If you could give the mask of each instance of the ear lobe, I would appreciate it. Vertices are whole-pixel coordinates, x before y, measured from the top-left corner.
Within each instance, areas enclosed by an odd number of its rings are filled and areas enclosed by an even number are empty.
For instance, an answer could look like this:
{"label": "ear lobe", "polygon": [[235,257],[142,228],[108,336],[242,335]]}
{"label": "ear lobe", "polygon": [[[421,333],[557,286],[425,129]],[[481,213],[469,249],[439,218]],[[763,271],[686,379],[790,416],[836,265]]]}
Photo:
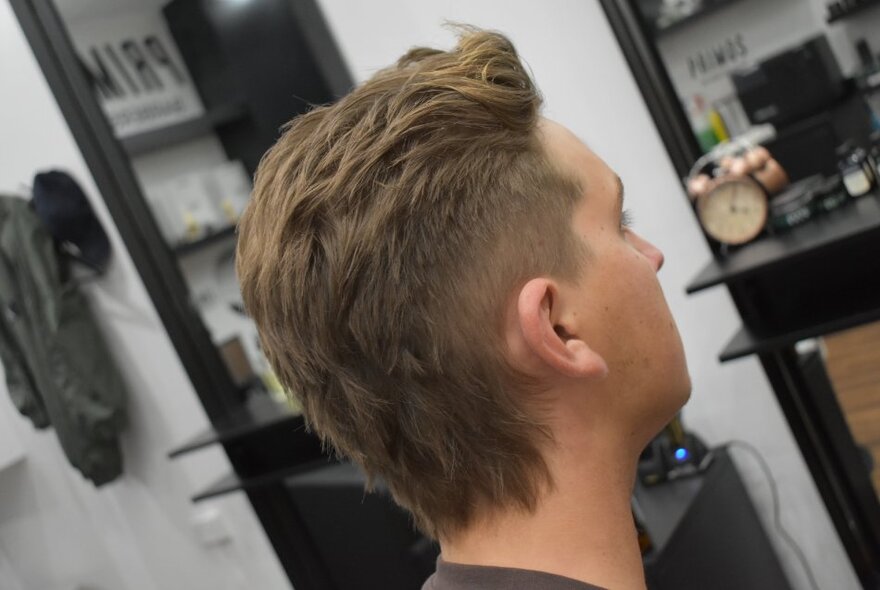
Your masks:
{"label": "ear lobe", "polygon": [[561,374],[573,378],[601,378],[607,375],[608,367],[604,360],[597,352],[590,348],[582,338],[566,329],[560,322],[562,314],[562,303],[558,289],[552,281],[544,278],[537,278],[525,284],[518,295],[516,317],[526,348],[547,366]]}

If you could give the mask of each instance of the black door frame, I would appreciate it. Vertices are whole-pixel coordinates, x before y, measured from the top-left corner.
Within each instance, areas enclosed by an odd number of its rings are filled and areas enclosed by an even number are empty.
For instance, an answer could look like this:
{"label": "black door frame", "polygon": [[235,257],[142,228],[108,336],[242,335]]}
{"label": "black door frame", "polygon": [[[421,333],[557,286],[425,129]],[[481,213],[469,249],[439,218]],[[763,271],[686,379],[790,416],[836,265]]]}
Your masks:
{"label": "black door frame", "polygon": [[[792,346],[758,355],[763,367],[848,556],[865,590],[880,588],[880,521],[877,496],[864,469],[860,469],[856,447],[823,368],[806,367]],[[684,179],[693,163],[702,155],[685,113],[647,25],[642,18],[635,0],[601,0],[602,7],[615,34],[669,155],[680,178]],[[747,325],[755,310],[748,303],[748,296],[738,284],[727,284],[735,306]],[[718,255],[717,245],[706,239],[714,255]]]}

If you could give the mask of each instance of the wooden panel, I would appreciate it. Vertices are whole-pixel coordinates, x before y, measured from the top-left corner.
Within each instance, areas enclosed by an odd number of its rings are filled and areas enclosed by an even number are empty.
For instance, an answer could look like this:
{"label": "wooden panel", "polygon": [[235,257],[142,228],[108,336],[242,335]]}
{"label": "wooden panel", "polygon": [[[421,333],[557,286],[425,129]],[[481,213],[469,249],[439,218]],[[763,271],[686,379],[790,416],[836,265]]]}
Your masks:
{"label": "wooden panel", "polygon": [[845,413],[854,437],[860,444],[868,446],[875,444],[880,444],[880,405],[879,405]]}
{"label": "wooden panel", "polygon": [[880,495],[880,323],[875,323],[824,338],[827,351],[826,361],[827,369],[838,396],[839,401],[856,441],[872,454],[875,467],[872,474],[872,479],[875,489]]}

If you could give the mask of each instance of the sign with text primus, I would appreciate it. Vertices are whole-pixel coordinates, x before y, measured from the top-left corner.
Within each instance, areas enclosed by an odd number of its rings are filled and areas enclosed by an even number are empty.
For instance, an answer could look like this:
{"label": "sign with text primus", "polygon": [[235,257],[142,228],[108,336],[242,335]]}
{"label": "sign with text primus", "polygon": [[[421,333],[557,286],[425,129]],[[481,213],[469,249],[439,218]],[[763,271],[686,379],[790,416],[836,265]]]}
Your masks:
{"label": "sign with text primus", "polygon": [[70,23],[71,32],[80,60],[98,99],[117,136],[121,138],[171,125],[203,115],[204,109],[182,59],[159,13],[137,13],[130,15],[94,18]]}
{"label": "sign with text primus", "polygon": [[719,75],[727,75],[732,70],[743,67],[746,59],[749,55],[749,49],[742,33],[737,33],[731,36],[715,41],[711,45],[698,48],[687,56],[687,68],[691,79],[696,80],[710,79]]}

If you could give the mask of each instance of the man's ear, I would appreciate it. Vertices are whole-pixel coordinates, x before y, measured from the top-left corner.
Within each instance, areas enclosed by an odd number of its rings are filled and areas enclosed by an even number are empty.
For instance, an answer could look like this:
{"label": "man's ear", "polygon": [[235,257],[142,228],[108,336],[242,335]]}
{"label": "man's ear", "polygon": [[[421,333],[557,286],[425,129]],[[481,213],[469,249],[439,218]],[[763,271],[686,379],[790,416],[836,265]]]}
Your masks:
{"label": "man's ear", "polygon": [[608,369],[605,360],[584,341],[583,334],[577,335],[568,327],[564,325],[565,312],[557,285],[551,280],[544,278],[537,278],[531,280],[523,286],[518,295],[515,318],[522,341],[520,345],[530,356],[538,358],[548,367],[568,377],[577,378],[601,378],[607,375]]}

